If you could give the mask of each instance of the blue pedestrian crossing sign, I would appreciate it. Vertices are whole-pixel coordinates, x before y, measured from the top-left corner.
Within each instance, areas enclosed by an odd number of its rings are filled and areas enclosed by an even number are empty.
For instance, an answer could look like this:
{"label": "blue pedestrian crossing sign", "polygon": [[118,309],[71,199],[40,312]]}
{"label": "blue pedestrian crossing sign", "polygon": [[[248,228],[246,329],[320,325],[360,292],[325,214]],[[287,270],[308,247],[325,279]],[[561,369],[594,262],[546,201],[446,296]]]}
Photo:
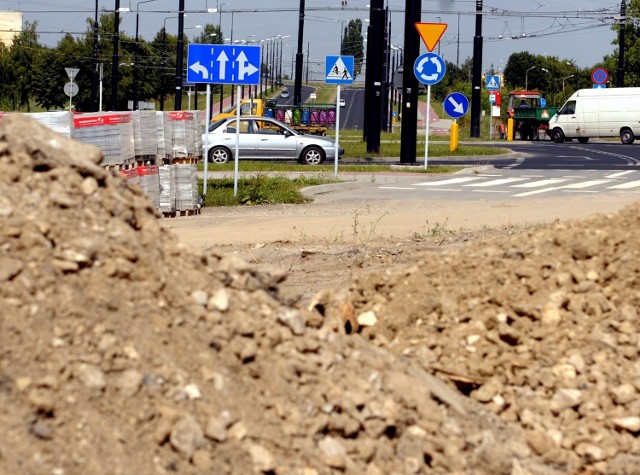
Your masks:
{"label": "blue pedestrian crossing sign", "polygon": [[490,91],[493,90],[500,90],[500,77],[496,75],[490,75],[486,76],[486,89]]}
{"label": "blue pedestrian crossing sign", "polygon": [[459,92],[454,92],[448,95],[447,95],[443,104],[445,112],[451,117],[455,119],[462,117],[466,114],[469,108],[469,102],[466,96]]}
{"label": "blue pedestrian crossing sign", "polygon": [[325,73],[325,83],[330,84],[353,84],[354,78],[354,56],[326,56]]}
{"label": "blue pedestrian crossing sign", "polygon": [[260,84],[261,46],[244,46],[209,44],[189,44],[187,60],[187,81],[193,83],[205,83],[251,85]]}
{"label": "blue pedestrian crossing sign", "polygon": [[419,82],[428,85],[432,85],[436,84],[442,80],[446,72],[446,65],[443,59],[437,54],[429,52],[418,57],[414,64],[414,73]]}

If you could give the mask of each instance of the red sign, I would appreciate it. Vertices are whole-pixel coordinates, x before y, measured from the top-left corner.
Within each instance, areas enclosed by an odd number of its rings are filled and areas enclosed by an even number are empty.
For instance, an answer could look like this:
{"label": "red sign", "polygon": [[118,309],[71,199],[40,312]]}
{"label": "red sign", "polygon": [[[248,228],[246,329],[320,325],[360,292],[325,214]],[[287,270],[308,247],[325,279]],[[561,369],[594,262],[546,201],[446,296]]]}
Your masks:
{"label": "red sign", "polygon": [[79,128],[96,126],[113,125],[130,122],[131,120],[131,114],[106,114],[108,115],[85,116],[80,115],[74,118],[74,124],[75,128]]}
{"label": "red sign", "polygon": [[592,78],[592,82],[595,84],[605,84],[609,78],[609,74],[607,70],[603,68],[597,68],[595,69],[594,69],[591,76]]}

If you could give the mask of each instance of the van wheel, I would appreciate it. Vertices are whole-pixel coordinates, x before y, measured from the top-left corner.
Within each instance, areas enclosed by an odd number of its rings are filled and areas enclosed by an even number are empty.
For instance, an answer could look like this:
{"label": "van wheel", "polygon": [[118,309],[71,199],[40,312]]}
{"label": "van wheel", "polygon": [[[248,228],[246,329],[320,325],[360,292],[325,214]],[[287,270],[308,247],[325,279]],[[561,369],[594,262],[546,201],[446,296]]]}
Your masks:
{"label": "van wheel", "polygon": [[561,143],[563,142],[565,138],[564,134],[560,128],[554,128],[551,134],[552,140],[556,143]]}
{"label": "van wheel", "polygon": [[633,143],[635,139],[634,135],[630,129],[623,129],[620,134],[621,142],[626,145],[629,145]]}
{"label": "van wheel", "polygon": [[577,139],[580,144],[584,144],[588,143],[589,139],[589,137],[581,137]]}

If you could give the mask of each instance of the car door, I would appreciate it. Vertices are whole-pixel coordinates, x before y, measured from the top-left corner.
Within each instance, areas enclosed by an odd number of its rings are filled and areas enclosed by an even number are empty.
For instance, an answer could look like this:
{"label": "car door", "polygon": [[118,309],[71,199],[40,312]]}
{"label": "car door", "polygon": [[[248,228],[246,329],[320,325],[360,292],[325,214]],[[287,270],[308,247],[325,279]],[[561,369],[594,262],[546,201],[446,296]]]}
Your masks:
{"label": "car door", "polygon": [[[258,142],[257,137],[254,133],[254,127],[253,120],[250,119],[240,118],[239,148],[239,159],[254,159],[258,158]],[[224,145],[231,150],[233,154],[235,154],[236,146],[236,128],[237,120],[230,120],[227,124],[222,134]]]}
{"label": "car door", "polygon": [[254,134],[257,138],[258,156],[264,159],[297,159],[297,143],[296,136],[288,134],[286,129],[276,122],[265,120],[256,119],[254,122]]}

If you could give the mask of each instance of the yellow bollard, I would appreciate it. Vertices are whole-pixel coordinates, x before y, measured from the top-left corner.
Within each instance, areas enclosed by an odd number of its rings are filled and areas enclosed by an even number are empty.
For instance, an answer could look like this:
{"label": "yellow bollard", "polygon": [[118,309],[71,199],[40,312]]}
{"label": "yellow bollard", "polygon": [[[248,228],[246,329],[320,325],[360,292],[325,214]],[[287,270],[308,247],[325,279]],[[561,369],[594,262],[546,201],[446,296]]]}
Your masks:
{"label": "yellow bollard", "polygon": [[507,140],[509,141],[513,141],[514,131],[514,122],[513,118],[509,118],[507,122]]}
{"label": "yellow bollard", "polygon": [[449,149],[452,153],[453,152],[457,151],[458,147],[459,129],[458,123],[454,122],[451,124],[450,137],[450,145]]}

